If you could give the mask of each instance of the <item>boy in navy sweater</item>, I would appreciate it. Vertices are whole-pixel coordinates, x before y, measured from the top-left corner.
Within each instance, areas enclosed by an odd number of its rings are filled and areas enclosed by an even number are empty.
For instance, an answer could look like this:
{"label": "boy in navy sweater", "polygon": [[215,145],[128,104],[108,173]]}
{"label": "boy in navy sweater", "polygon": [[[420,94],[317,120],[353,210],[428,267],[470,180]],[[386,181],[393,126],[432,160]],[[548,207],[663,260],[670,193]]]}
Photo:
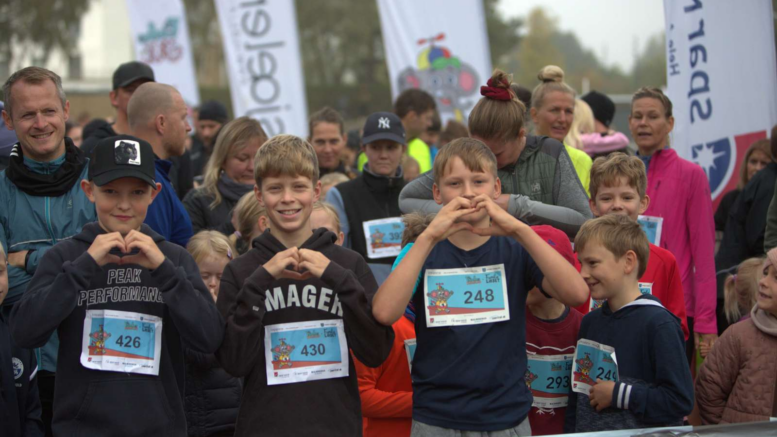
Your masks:
{"label": "boy in navy sweater", "polygon": [[[495,200],[501,193],[495,156],[482,142],[469,138],[461,138],[450,143],[440,151],[434,164],[434,199],[444,206],[378,291],[373,300],[373,313],[379,322],[389,326],[402,316],[411,298],[419,312],[416,318],[417,347],[412,366],[413,394],[413,416],[412,435],[416,437],[466,435],[470,432],[487,433],[491,436],[531,435],[527,416],[532,404],[532,396],[524,377],[527,367],[524,314],[527,291],[536,286],[549,295],[571,306],[581,304],[587,296],[585,284],[572,266],[530,228],[496,205]],[[423,277],[417,293],[413,294],[419,273]]]}
{"label": "boy in navy sweater", "polygon": [[149,143],[130,136],[117,136],[100,140],[93,151],[89,164],[88,180],[81,181],[81,187],[95,206],[99,222],[87,224],[78,235],[58,243],[45,254],[21,301],[15,305],[10,319],[13,339],[22,347],[33,348],[42,346],[56,329],[60,340],[52,426],[54,435],[83,436],[188,436],[183,406],[185,370],[184,348],[190,348],[206,354],[215,352],[223,337],[225,327],[195,262],[184,248],[169,242],[143,223],[149,206],[159,192],[160,184],[155,181],[154,154]]}
{"label": "boy in navy sweater", "polygon": [[608,299],[602,307],[586,315],[582,321],[572,373],[572,384],[565,424],[565,432],[585,432],[681,425],[684,417],[693,409],[693,382],[684,354],[684,338],[679,319],[665,308],[656,297],[640,293],[638,280],[646,269],[650,251],[648,240],[638,224],[625,216],[612,214],[586,222],[576,236],[575,245],[582,266],[581,274],[590,288],[592,299]]}

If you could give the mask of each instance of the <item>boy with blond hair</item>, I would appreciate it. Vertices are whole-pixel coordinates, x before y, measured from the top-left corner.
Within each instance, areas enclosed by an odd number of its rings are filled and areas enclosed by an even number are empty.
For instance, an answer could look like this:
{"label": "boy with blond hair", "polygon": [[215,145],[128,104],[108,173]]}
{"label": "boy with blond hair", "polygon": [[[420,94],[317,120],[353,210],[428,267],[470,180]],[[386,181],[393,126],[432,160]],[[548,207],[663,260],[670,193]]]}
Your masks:
{"label": "boy with blond hair", "polygon": [[647,238],[637,222],[623,215],[609,214],[586,222],[576,236],[575,247],[582,266],[581,274],[588,286],[594,299],[606,299],[602,307],[586,315],[581,324],[572,372],[572,383],[564,430],[568,432],[589,432],[680,425],[693,408],[693,382],[684,354],[683,335],[678,318],[668,311],[655,296],[641,293],[638,280],[646,270],[650,251]]}
{"label": "boy with blond hair", "polygon": [[[527,418],[532,402],[532,395],[524,379],[527,364],[524,311],[527,291],[536,285],[548,295],[570,305],[581,305],[587,294],[585,284],[573,267],[530,228],[499,207],[495,201],[501,193],[495,156],[481,141],[463,137],[452,142],[440,151],[434,164],[434,200],[444,206],[378,291],[373,302],[373,313],[382,324],[390,325],[402,317],[411,298],[419,313],[416,321],[417,347],[413,362],[413,436],[480,435],[485,432],[490,436],[531,435]],[[423,276],[418,293],[414,293],[418,276]]]}
{"label": "boy with blond hair", "polygon": [[295,136],[280,134],[264,144],[255,157],[256,195],[260,205],[265,207],[270,228],[254,240],[252,249],[226,266],[222,278],[217,306],[227,318],[226,334],[216,357],[226,370],[234,376],[245,377],[243,397],[236,428],[235,436],[255,435],[258,431],[275,436],[340,436],[361,435],[362,426],[359,394],[355,369],[348,350],[365,365],[379,366],[390,352],[394,331],[379,324],[373,316],[366,295],[374,293],[377,285],[368,266],[359,254],[335,244],[336,236],[325,228],[311,229],[310,218],[314,203],[319,199],[321,187],[316,154],[309,143]]}
{"label": "boy with blond hair", "polygon": [[[595,160],[591,170],[589,205],[594,216],[599,217],[608,214],[623,214],[636,223],[640,215],[646,211],[651,200],[646,193],[647,179],[644,163],[638,157],[615,153],[606,158],[600,157]],[[689,333],[686,312],[686,307],[679,268],[673,254],[667,250],[653,244],[649,244],[650,254],[645,272],[639,283],[641,292],[657,297],[668,310],[680,319],[685,341],[689,339]],[[601,305],[601,301],[591,306]]]}

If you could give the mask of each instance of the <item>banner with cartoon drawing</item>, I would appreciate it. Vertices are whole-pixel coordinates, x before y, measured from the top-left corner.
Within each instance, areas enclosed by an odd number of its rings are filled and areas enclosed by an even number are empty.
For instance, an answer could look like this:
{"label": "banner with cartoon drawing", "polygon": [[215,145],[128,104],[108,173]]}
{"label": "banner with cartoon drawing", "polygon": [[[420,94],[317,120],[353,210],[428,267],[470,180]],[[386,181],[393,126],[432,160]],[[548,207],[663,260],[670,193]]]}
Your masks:
{"label": "banner with cartoon drawing", "polygon": [[127,0],[127,4],[136,59],[151,66],[157,82],[171,85],[179,91],[188,106],[196,106],[201,103],[197,84],[185,10],[182,0]]}
{"label": "banner with cartoon drawing", "polygon": [[745,151],[754,141],[768,137],[772,126],[777,122],[777,61],[775,53],[774,18],[771,0],[755,0],[744,2],[713,2],[664,0],[666,27],[667,95],[672,100],[675,123],[670,142],[679,155],[700,165],[705,171],[709,180],[714,209],[726,192],[736,188],[739,180],[739,171]]}
{"label": "banner with cartoon drawing", "polygon": [[393,98],[394,99],[403,91],[410,88],[421,88],[433,95],[443,122],[453,119],[466,123],[469,112],[479,99],[479,88],[491,76],[491,62],[484,10],[482,0],[377,0]]}

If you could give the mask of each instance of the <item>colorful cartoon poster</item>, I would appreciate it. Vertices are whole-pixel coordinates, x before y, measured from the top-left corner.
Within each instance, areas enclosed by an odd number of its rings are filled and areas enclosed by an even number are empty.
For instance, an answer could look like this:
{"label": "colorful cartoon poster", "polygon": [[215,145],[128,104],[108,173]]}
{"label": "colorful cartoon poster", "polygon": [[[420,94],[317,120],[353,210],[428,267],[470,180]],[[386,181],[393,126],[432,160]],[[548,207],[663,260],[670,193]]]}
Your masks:
{"label": "colorful cartoon poster", "polygon": [[415,353],[417,345],[415,337],[412,339],[408,339],[404,341],[405,350],[408,360],[409,368],[412,374],[412,363]]}
{"label": "colorful cartoon poster", "polygon": [[[638,283],[640,291],[643,295],[647,294],[652,296],[652,292],[653,282],[640,282]],[[593,310],[601,308],[604,303],[607,299],[598,300],[591,298],[590,301],[589,311],[593,311]]]}
{"label": "colorful cartoon poster", "polygon": [[659,217],[640,215],[638,218],[638,222],[645,233],[650,243],[654,245],[660,245],[664,218]]}
{"label": "colorful cartoon poster", "polygon": [[546,355],[528,354],[527,367],[525,378],[526,385],[532,392],[534,399],[532,406],[539,408],[559,408],[567,406],[574,355],[565,354],[559,355]]}
{"label": "colorful cartoon poster", "polygon": [[95,370],[152,375],[159,375],[161,351],[162,318],[139,313],[108,310],[87,310],[84,325],[82,341],[81,363],[84,367]]}
{"label": "colorful cartoon poster", "polygon": [[367,244],[367,254],[370,259],[374,259],[390,257],[396,257],[401,250],[402,235],[404,230],[404,224],[399,217],[375,220],[363,222],[363,228],[365,237]]}
{"label": "colorful cartoon poster", "polygon": [[510,317],[504,266],[500,264],[491,266],[481,267],[450,269],[432,269],[426,270],[424,278],[424,305],[427,327],[434,327],[481,324],[508,321]]}
{"label": "colorful cartoon poster", "polygon": [[618,381],[618,376],[617,361],[614,349],[609,346],[601,344],[597,342],[585,339],[580,339],[577,344],[573,365],[572,378],[572,391],[588,395],[591,387],[596,384],[597,379],[608,381]]}
{"label": "colorful cartoon poster", "polygon": [[265,349],[266,369],[268,385],[275,385],[345,377],[349,375],[348,349],[342,319],[335,319],[270,325],[265,327]]}

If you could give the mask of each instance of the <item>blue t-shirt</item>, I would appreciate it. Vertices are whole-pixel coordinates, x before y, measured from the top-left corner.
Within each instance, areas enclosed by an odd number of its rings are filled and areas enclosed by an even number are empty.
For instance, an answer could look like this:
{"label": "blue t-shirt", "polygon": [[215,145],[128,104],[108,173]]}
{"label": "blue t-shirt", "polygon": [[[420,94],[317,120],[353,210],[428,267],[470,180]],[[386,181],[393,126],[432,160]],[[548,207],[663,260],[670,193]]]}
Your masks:
{"label": "blue t-shirt", "polygon": [[461,250],[446,240],[437,244],[428,257],[422,270],[422,277],[427,269],[448,269],[468,267],[481,267],[504,264],[510,320],[486,324],[427,328],[423,301],[424,289],[414,294],[413,301],[418,310],[415,325],[417,337],[417,348],[412,368],[413,390],[413,419],[433,426],[470,431],[499,431],[517,426],[528,416],[533,399],[524,379],[527,366],[525,335],[525,302],[528,291],[535,286],[540,287],[544,276],[526,250],[514,240],[506,237],[493,237],[484,244],[471,251]]}

